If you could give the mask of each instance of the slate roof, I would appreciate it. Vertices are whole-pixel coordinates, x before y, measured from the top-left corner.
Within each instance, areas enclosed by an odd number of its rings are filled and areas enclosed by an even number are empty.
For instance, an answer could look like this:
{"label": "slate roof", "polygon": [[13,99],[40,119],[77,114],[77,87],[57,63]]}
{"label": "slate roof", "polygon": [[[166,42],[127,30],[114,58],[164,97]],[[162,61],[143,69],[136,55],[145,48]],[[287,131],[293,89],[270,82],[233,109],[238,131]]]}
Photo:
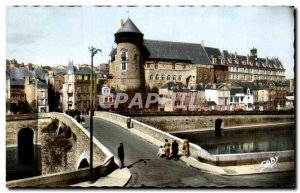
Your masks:
{"label": "slate roof", "polygon": [[88,67],[79,67],[79,69],[75,68],[75,74],[80,75],[90,75],[91,73],[91,69]]}
{"label": "slate roof", "polygon": [[246,93],[248,88],[250,89],[250,92],[252,92],[252,90],[256,89],[256,87],[254,83],[252,82],[240,82],[236,83],[239,84],[242,88],[243,86],[244,92],[245,93]]}
{"label": "slate roof", "polygon": [[11,84],[13,86],[24,86],[25,81],[23,80],[25,79],[13,79],[15,78],[11,79],[10,85]]}
{"label": "slate roof", "polygon": [[111,57],[112,62],[115,58],[115,57],[117,50],[116,48],[112,48],[111,52],[110,52],[109,56],[111,56]]}
{"label": "slate roof", "polygon": [[135,33],[142,34],[140,30],[137,27],[131,20],[129,17],[125,22],[123,27],[119,29],[116,33],[116,34],[121,33]]}
{"label": "slate roof", "polygon": [[244,90],[242,86],[241,86],[237,83],[232,83],[230,89],[230,95],[234,95],[238,93],[244,93]]}
{"label": "slate roof", "polygon": [[53,68],[53,72],[54,76],[62,74],[65,74],[66,73],[66,69],[64,68]]}
{"label": "slate roof", "polygon": [[69,72],[72,74],[74,74],[75,68],[74,70],[73,60],[72,62],[70,61],[69,60],[68,65],[66,69],[66,73],[70,73]]}
{"label": "slate roof", "polygon": [[200,44],[187,43],[179,42],[161,41],[157,40],[144,40],[144,44],[145,46],[148,50],[150,54],[149,58],[156,59],[162,59],[179,60],[183,60],[191,62],[193,64],[211,64],[211,63],[202,45]]}
{"label": "slate roof", "polygon": [[223,56],[223,57],[227,58],[231,56],[229,52],[227,50],[223,50],[222,54]]}
{"label": "slate roof", "polygon": [[166,89],[170,90],[175,89],[183,89],[187,88],[186,85],[185,85],[181,82],[175,82],[169,81],[171,82],[168,82],[161,86],[160,89]]}
{"label": "slate roof", "polygon": [[25,76],[30,74],[29,73],[29,72],[27,68],[23,67],[18,68],[16,67],[12,67],[8,70],[10,71],[9,74],[11,79],[24,79]]}
{"label": "slate roof", "polygon": [[213,56],[219,58],[221,55],[222,57],[222,55],[219,49],[217,48],[208,47],[204,47],[207,54],[210,59],[212,55]]}

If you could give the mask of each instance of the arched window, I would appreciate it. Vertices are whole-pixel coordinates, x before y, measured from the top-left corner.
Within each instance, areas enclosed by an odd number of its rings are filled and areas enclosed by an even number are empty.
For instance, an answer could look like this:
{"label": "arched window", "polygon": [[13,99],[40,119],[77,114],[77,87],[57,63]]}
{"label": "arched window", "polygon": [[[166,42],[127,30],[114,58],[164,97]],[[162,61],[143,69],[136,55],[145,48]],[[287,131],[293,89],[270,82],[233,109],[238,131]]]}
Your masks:
{"label": "arched window", "polygon": [[161,77],[161,80],[165,80],[165,76],[164,73]]}
{"label": "arched window", "polygon": [[167,77],[167,80],[171,80],[171,76],[169,74]]}
{"label": "arched window", "polygon": [[156,76],[156,80],[159,80],[159,76],[160,77],[158,73]]}
{"label": "arched window", "polygon": [[154,80],[154,75],[150,75],[150,80]]}
{"label": "arched window", "polygon": [[176,75],[173,75],[173,80],[176,80]]}
{"label": "arched window", "polygon": [[182,76],[180,74],[178,77],[179,82],[180,81],[181,81]]}

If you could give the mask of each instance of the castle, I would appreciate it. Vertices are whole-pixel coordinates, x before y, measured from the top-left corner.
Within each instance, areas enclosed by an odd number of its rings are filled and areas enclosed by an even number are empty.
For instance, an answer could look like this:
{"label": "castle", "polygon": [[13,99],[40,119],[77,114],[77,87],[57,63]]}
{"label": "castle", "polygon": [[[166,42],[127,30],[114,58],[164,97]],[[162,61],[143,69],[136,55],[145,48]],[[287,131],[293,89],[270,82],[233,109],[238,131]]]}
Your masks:
{"label": "castle", "polygon": [[221,51],[217,48],[206,47],[202,44],[164,41],[158,40],[151,40],[143,39],[144,35],[128,17],[125,23],[121,19],[121,28],[114,34],[117,47],[112,49],[110,54],[109,77],[109,85],[119,91],[126,91],[151,90],[160,88],[164,84],[170,81],[181,82],[189,87],[198,84],[209,84],[225,82],[237,82],[263,80],[283,81],[285,78],[285,70],[282,64],[278,58],[259,58],[257,54],[257,49],[253,48],[247,56],[239,55],[236,53],[232,54],[225,50]]}

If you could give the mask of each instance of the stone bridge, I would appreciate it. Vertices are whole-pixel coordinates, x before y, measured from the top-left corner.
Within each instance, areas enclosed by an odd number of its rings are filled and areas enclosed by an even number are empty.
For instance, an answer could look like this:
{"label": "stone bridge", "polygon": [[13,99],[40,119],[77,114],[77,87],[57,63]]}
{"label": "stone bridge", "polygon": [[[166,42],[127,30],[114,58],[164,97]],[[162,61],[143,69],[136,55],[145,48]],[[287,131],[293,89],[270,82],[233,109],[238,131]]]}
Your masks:
{"label": "stone bridge", "polygon": [[[85,128],[68,115],[53,112],[53,113],[26,114],[22,115],[6,115],[6,149],[7,155],[6,159],[7,165],[7,179],[8,181],[17,179],[54,173],[75,171],[81,168],[88,167],[90,160],[90,145],[89,133]],[[94,167],[98,167],[114,160],[111,152],[96,139],[93,138],[94,142],[93,147],[93,159]]]}

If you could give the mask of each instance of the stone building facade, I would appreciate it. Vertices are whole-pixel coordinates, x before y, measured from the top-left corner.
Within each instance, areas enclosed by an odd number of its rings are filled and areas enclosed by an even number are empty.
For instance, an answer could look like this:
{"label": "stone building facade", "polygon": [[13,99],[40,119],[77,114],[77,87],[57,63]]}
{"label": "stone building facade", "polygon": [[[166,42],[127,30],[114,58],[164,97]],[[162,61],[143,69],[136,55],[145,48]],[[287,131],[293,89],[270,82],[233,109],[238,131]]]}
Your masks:
{"label": "stone building facade", "polygon": [[147,90],[157,89],[169,81],[179,81],[185,84],[189,88],[196,84],[209,84],[227,82],[263,80],[268,80],[283,81],[285,77],[285,70],[278,58],[259,58],[257,54],[257,49],[254,48],[250,50],[250,55],[245,56],[230,53],[226,50],[221,52],[218,48],[206,47],[203,44],[165,41],[143,39],[144,35],[129,18],[124,24],[121,20],[121,27],[115,34],[115,43],[117,43],[117,47],[112,49],[108,75],[109,79],[109,86],[121,91],[146,89]]}
{"label": "stone building facade", "polygon": [[[62,86],[62,95],[63,107],[63,111],[76,109],[79,110],[86,110],[90,108],[90,98],[91,88],[90,84],[91,80],[91,69],[87,67],[80,67],[78,68],[73,65],[73,61],[69,62],[64,75],[64,82]],[[95,99],[96,88],[96,84],[94,84],[93,92],[94,98]],[[93,102],[93,106],[95,109],[95,101],[94,99]],[[95,77],[94,75],[94,82],[96,82]]]}

